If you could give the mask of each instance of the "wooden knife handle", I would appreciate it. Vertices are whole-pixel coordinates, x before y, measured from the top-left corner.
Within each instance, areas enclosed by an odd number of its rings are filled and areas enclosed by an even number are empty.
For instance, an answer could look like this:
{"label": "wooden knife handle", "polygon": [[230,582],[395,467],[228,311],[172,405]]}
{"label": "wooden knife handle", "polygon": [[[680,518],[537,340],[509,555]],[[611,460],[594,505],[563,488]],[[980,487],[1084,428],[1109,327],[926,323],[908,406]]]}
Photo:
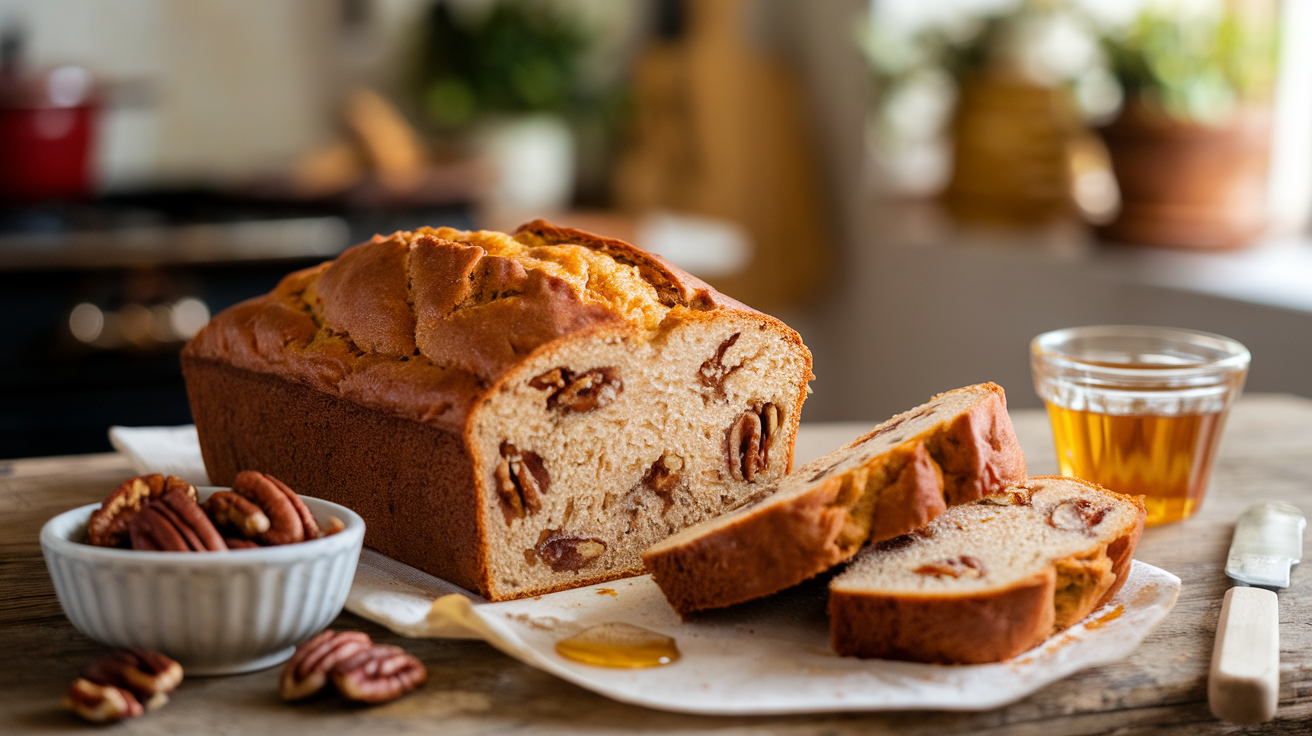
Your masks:
{"label": "wooden knife handle", "polygon": [[1208,699],[1212,714],[1218,718],[1240,724],[1255,724],[1273,719],[1277,706],[1279,682],[1279,636],[1278,599],[1275,593],[1261,588],[1235,587],[1226,592],[1217,628],[1209,676]]}

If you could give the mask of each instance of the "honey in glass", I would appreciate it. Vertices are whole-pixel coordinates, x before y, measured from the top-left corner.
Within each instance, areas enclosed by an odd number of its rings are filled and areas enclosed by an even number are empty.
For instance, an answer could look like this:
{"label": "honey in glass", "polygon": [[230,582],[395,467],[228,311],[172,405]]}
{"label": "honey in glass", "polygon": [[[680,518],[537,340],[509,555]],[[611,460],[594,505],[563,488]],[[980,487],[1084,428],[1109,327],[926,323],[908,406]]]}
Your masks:
{"label": "honey in glass", "polygon": [[1047,406],[1062,474],[1082,478],[1123,494],[1144,496],[1148,526],[1182,520],[1192,515],[1200,504],[1208,483],[1212,462],[1224,420],[1224,411],[1206,414],[1122,416],[1067,409],[1050,403]]}
{"label": "honey in glass", "polygon": [[1228,408],[1241,391],[1250,359],[1247,349],[1230,338],[1195,331],[1148,327],[1109,326],[1072,328],[1039,335],[1031,343],[1031,362],[1036,390],[1047,406],[1061,473],[1089,480],[1124,495],[1143,495],[1149,526],[1186,519],[1198,510],[1203,500]]}

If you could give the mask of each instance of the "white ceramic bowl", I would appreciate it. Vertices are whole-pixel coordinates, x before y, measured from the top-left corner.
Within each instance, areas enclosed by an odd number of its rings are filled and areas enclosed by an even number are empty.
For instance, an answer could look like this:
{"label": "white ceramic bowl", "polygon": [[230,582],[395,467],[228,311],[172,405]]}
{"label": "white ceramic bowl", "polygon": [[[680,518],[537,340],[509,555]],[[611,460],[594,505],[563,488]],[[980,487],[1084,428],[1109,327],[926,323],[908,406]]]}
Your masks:
{"label": "white ceramic bowl", "polygon": [[[341,611],[352,583],[364,536],[364,521],[348,508],[315,498],[301,497],[323,527],[333,515],[345,522],[345,529],[334,535],[298,544],[216,552],[150,552],[98,547],[82,543],[89,517],[100,505],[90,504],[58,515],[44,525],[39,539],[63,611],[79,631],[111,647],[140,647],[165,653],[181,662],[188,675],[232,674],[271,667],[290,657],[296,645],[327,626]],[[219,488],[197,489],[202,501]]]}

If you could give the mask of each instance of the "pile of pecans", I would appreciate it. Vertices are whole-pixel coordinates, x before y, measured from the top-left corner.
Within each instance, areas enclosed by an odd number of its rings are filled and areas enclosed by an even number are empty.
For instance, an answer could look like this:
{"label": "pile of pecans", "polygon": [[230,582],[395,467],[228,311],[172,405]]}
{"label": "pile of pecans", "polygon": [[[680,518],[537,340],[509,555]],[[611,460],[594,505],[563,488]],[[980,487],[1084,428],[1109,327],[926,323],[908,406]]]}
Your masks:
{"label": "pile of pecans", "polygon": [[427,680],[427,670],[418,659],[396,646],[376,644],[363,632],[325,630],[299,646],[284,668],[280,682],[280,695],[287,701],[301,700],[322,691],[330,682],[341,695],[352,701],[374,704],[387,702],[413,690]]}
{"label": "pile of pecans", "polygon": [[89,518],[86,541],[91,545],[157,551],[211,551],[290,544],[315,539],[341,530],[345,525],[333,516],[331,528],[323,531],[298,495],[282,482],[268,474],[247,470],[238,474],[231,491],[217,491],[202,505],[197,502],[196,488],[181,478],[156,474],[128,479],[116,489]]}
{"label": "pile of pecans", "polygon": [[89,722],[104,723],[137,717],[168,702],[168,694],[173,692],[183,679],[183,669],[177,662],[160,653],[141,649],[130,649],[116,651],[93,662],[67,690],[63,699],[63,706]]}

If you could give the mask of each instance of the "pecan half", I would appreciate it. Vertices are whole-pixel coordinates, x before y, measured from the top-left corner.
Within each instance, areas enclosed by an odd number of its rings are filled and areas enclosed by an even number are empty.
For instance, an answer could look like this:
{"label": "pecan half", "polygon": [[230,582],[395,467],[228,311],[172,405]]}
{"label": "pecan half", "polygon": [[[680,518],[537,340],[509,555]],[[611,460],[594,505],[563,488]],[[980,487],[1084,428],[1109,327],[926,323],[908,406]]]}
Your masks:
{"label": "pecan half", "polygon": [[303,699],[320,691],[328,682],[331,672],[336,665],[373,645],[369,636],[362,632],[325,630],[297,647],[296,651],[284,667],[280,680],[280,696],[287,701]]}
{"label": "pecan half", "polygon": [[239,472],[234,482],[232,490],[258,507],[269,520],[268,530],[257,534],[253,538],[262,545],[274,546],[301,542],[318,538],[319,530],[318,524],[298,495],[283,482],[267,474],[249,470]]}
{"label": "pecan half", "polygon": [[754,482],[758,474],[768,466],[770,449],[777,434],[781,418],[778,408],[773,403],[763,403],[760,407],[745,412],[727,431],[728,452],[727,458],[731,474],[735,480]]}
{"label": "pecan half", "polygon": [[603,554],[607,547],[601,539],[571,535],[563,535],[558,532],[545,531],[536,548],[537,557],[556,572],[577,571],[590,564]]}
{"label": "pecan half", "polygon": [[152,551],[221,551],[229,549],[218,531],[193,498],[176,489],[166,492],[135,515],[129,525],[129,533],[133,549]]}
{"label": "pecan half", "polygon": [[727,352],[738,340],[742,333],[734,333],[718,346],[715,354],[702,363],[699,369],[698,376],[703,388],[716,398],[721,399],[726,399],[725,383],[730,376],[741,368],[741,364],[730,367],[725,366],[724,359]]}
{"label": "pecan half", "polygon": [[132,693],[125,689],[110,685],[101,685],[79,677],[70,686],[63,696],[62,705],[83,719],[95,723],[107,723],[137,717],[144,713],[144,708]]}
{"label": "pecan half", "polygon": [[123,688],[133,693],[148,711],[159,707],[168,701],[168,695],[176,689],[183,679],[183,669],[178,662],[161,653],[137,648],[114,652],[95,661],[83,671],[82,678],[97,684]]}
{"label": "pecan half", "polygon": [[1109,508],[1095,505],[1085,499],[1069,499],[1062,502],[1052,509],[1047,522],[1055,528],[1067,531],[1081,532],[1089,535],[1093,535],[1093,527],[1097,526],[1104,518]]}
{"label": "pecan half", "polygon": [[399,697],[413,690],[426,681],[428,673],[422,662],[399,647],[375,644],[337,664],[332,671],[331,677],[339,692],[348,699],[368,703],[383,703]]}
{"label": "pecan half", "polygon": [[566,413],[584,413],[605,407],[614,401],[624,389],[616,367],[605,367],[592,369],[578,375],[564,367],[558,367],[531,379],[528,384],[534,388],[553,391],[546,400],[546,408]]}
{"label": "pecan half", "polygon": [[203,505],[204,510],[217,526],[232,529],[246,539],[252,539],[269,530],[270,521],[267,515],[252,501],[233,491],[217,491],[210,496]]}
{"label": "pecan half", "polygon": [[63,706],[88,721],[102,723],[136,717],[167,702],[168,696],[180,683],[183,677],[183,670],[177,662],[161,653],[138,649],[116,651],[93,662],[69,688],[63,698]]}
{"label": "pecan half", "polygon": [[195,487],[179,477],[155,474],[131,478],[119,485],[90,517],[87,529],[87,543],[98,546],[127,548],[131,545],[128,527],[133,517],[153,499],[158,498],[168,490],[179,490],[194,499],[196,495]]}
{"label": "pecan half", "polygon": [[922,565],[914,570],[915,573],[923,575],[932,575],[936,577],[945,577],[960,578],[964,577],[975,578],[984,576],[984,565],[979,559],[968,555],[962,555],[955,558],[949,558],[935,562]]}
{"label": "pecan half", "polygon": [[495,478],[497,493],[502,502],[502,509],[507,524],[517,518],[540,511],[542,506],[542,496],[549,491],[550,477],[540,456],[530,451],[521,451],[512,444],[503,441],[500,446],[501,458],[495,470]]}

